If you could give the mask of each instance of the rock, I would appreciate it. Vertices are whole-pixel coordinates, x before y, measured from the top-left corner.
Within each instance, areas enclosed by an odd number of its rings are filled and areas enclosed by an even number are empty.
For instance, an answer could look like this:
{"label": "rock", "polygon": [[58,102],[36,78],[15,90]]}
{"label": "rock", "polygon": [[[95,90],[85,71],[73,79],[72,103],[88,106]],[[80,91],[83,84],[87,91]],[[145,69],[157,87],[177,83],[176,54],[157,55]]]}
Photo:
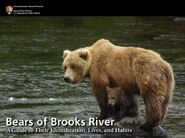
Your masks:
{"label": "rock", "polygon": [[105,134],[106,137],[115,137],[115,136],[119,138],[119,137],[130,138],[134,138],[132,137],[137,138],[173,138],[173,136],[171,136],[161,127],[160,126],[158,127],[153,128],[153,130],[151,131],[147,131],[139,129],[140,125],[145,121],[143,118],[139,117],[126,117],[124,118],[118,122],[115,122],[114,125],[115,128],[128,128],[133,130],[133,133],[126,133],[110,134],[112,135],[108,134]]}

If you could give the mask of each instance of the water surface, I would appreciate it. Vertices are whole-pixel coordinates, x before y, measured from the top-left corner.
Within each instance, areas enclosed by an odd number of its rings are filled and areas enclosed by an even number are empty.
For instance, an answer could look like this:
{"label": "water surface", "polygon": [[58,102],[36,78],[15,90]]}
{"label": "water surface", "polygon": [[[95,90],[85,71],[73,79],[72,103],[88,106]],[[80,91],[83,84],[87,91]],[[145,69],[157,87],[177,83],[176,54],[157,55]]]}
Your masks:
{"label": "water surface", "polygon": [[[89,46],[99,39],[104,38],[108,39],[113,43],[118,45],[133,46],[137,46],[154,50],[160,53],[164,59],[168,61],[173,66],[176,84],[173,100],[169,107],[169,111],[167,117],[161,126],[170,133],[178,138],[184,137],[185,133],[185,77],[185,21],[180,17],[0,17],[0,126],[5,126],[5,118],[10,117],[20,119],[32,119],[36,120],[45,117],[56,117],[64,119],[70,119],[76,116],[82,119],[87,119],[96,116],[99,112],[99,108],[93,95],[90,84],[88,79],[83,80],[80,84],[73,85],[64,83],[63,78],[63,72],[61,69],[63,50],[68,49],[73,50],[82,47]],[[47,137],[53,137],[64,136],[60,134],[51,134],[43,133],[41,134],[32,134],[25,136],[30,138]],[[0,137],[19,137],[26,135],[10,134],[1,131]],[[140,100],[140,107],[141,115],[144,115],[144,106],[142,100]],[[65,137],[70,136],[66,134]]]}

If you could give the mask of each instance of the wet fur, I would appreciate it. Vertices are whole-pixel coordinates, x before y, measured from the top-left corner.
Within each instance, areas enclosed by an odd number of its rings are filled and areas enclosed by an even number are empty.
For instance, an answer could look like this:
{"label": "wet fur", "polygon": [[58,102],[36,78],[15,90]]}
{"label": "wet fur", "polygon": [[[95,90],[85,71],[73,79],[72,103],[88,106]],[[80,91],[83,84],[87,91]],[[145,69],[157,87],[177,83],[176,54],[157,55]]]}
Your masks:
{"label": "wet fur", "polygon": [[[120,86],[127,93],[136,93],[140,94],[143,98],[145,104],[146,116],[146,124],[148,124],[152,127],[160,125],[164,118],[167,112],[167,107],[171,100],[174,88],[174,77],[172,67],[167,62],[163,60],[159,54],[151,50],[147,50],[142,48],[134,47],[123,47],[117,46],[113,44],[107,40],[101,39],[96,42],[90,47],[83,48],[73,51],[65,57],[64,62],[64,66],[70,66],[70,64],[78,63],[79,62],[83,71],[79,76],[77,71],[72,78],[79,78],[76,80],[74,79],[74,82],[78,82],[84,77],[88,77],[90,78],[94,94],[100,107],[101,111],[100,118],[103,119],[108,117],[110,109],[107,105],[107,95],[106,86],[115,87]],[[88,51],[88,57],[85,59],[79,58],[80,52],[84,49]],[[84,63],[84,65],[81,64]]]}
{"label": "wet fur", "polygon": [[[120,87],[117,87],[113,88],[107,88],[108,96],[108,103],[110,103],[114,106],[111,106],[111,115],[113,115],[113,117],[114,117],[116,121],[118,121],[125,117],[137,117],[138,115],[138,104],[133,94],[126,94]],[[114,96],[115,98],[115,99],[113,102],[112,99]]]}

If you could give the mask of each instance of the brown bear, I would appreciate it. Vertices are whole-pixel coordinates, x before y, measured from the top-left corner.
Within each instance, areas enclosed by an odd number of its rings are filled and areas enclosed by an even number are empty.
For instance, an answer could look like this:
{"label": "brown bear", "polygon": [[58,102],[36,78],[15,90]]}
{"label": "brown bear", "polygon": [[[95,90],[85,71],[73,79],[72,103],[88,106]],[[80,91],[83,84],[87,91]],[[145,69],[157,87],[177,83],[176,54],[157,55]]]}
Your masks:
{"label": "brown bear", "polygon": [[90,78],[94,94],[100,107],[101,112],[99,118],[102,119],[109,117],[109,109],[107,99],[107,93],[106,86],[115,87],[121,87],[127,93],[139,93],[143,98],[145,104],[146,116],[146,122],[140,128],[147,129],[151,129],[156,126],[159,126],[167,113],[168,105],[171,100],[174,88],[174,77],[172,68],[169,63],[163,60],[161,56],[157,53],[153,51],[137,47],[127,47],[117,46],[113,44],[110,41],[103,39],[96,41],[92,46],[78,49],[73,51],[65,50],[63,56],[64,57],[63,66],[65,74],[64,77],[64,81],[72,83],[80,82],[81,78],[88,77]]}
{"label": "brown bear", "polygon": [[111,108],[111,113],[116,121],[120,121],[123,117],[137,117],[138,115],[138,105],[135,98],[133,94],[131,93],[128,94],[123,91],[121,87],[115,87],[111,88],[107,86],[106,88],[108,95],[107,93],[108,104]]}

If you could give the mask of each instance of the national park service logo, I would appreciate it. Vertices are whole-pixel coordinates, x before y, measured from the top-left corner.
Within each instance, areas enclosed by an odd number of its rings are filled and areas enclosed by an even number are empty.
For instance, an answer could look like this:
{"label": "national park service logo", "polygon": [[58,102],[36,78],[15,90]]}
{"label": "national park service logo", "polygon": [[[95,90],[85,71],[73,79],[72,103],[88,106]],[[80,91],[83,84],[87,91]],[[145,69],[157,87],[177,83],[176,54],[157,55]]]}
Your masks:
{"label": "national park service logo", "polygon": [[12,13],[13,9],[13,7],[9,5],[9,6],[6,7],[6,11],[8,14],[9,15]]}

